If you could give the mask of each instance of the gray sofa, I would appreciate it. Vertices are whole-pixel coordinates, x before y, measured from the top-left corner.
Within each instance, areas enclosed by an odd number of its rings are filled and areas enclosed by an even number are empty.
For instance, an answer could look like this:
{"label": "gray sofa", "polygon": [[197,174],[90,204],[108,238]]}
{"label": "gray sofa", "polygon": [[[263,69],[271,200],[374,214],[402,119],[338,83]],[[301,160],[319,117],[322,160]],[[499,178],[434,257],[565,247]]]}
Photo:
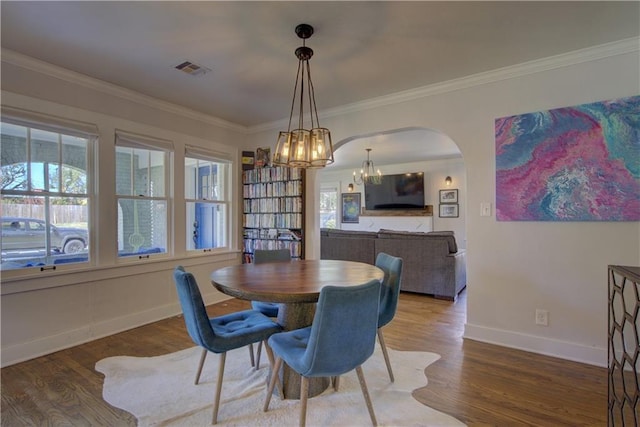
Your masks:
{"label": "gray sofa", "polygon": [[403,259],[403,269],[401,290],[432,295],[437,298],[455,300],[458,295],[466,286],[466,250],[458,249],[453,231],[431,232],[427,233],[384,230],[376,232],[339,230],[335,229],[321,229],[321,258],[356,261],[374,264],[377,253],[384,252]]}

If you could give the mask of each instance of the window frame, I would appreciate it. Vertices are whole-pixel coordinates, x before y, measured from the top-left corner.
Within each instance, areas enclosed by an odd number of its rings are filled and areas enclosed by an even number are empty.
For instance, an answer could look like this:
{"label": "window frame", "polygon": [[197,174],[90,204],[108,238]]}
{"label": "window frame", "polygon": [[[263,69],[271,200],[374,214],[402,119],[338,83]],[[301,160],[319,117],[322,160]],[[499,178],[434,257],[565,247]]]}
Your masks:
{"label": "window frame", "polygon": [[[21,97],[7,96],[6,103],[1,105],[2,119],[15,116],[12,111],[25,112],[25,117],[20,117],[20,124],[31,125],[34,121],[39,129],[55,131],[63,130],[63,134],[83,136],[90,130],[93,144],[87,161],[92,173],[86,178],[93,191],[91,196],[89,217],[90,249],[91,263],[65,264],[44,273],[36,268],[21,268],[2,271],[2,284],[0,294],[6,295],[30,291],[54,288],[112,279],[145,272],[154,272],[176,262],[194,266],[222,262],[236,262],[239,255],[239,208],[236,204],[239,179],[240,160],[238,147],[217,142],[211,138],[191,135],[182,131],[168,129],[81,109],[67,108],[55,103],[23,102]],[[170,204],[167,219],[170,235],[166,254],[158,254],[146,262],[138,262],[117,257],[117,232],[113,230],[114,218],[117,213],[115,198],[114,171],[116,167],[115,146],[115,134],[124,130],[144,136],[154,141],[169,139],[175,144],[166,172],[170,182],[168,187]],[[184,209],[183,154],[186,144],[192,144],[218,159],[228,161],[230,165],[227,184],[229,199],[229,214],[227,218],[227,250],[222,249],[206,253],[185,250]],[[72,125],[77,132],[68,132]]]}
{"label": "window frame", "polygon": [[[335,215],[335,226],[331,229],[340,229],[340,221],[337,220],[341,217],[341,205],[340,200],[341,190],[340,192],[341,187],[339,182],[329,182],[321,184],[319,193],[319,197],[322,198],[322,193],[335,193],[336,198],[335,202],[336,206],[335,210],[333,212]],[[318,223],[321,229],[322,222],[321,215],[323,213],[319,202],[318,209]]]}
{"label": "window frame", "polygon": [[[172,197],[173,191],[171,186],[173,179],[172,160],[174,156],[174,146],[172,141],[162,139],[134,133],[115,128],[114,149],[115,160],[114,165],[114,176],[113,180],[116,209],[116,217],[115,232],[113,236],[115,245],[115,264],[122,264],[141,263],[153,259],[169,258],[174,256],[173,245],[174,238],[173,233]],[[120,242],[119,236],[120,232],[120,200],[145,201],[154,202],[165,201],[165,252],[158,252],[144,251],[122,255],[119,248]],[[147,183],[146,194],[136,194],[135,179],[131,179],[130,194],[122,194],[118,193],[117,153],[119,147],[135,150],[144,150],[148,152],[158,152],[163,154],[163,196],[149,195],[150,182]]]}
{"label": "window frame", "polygon": [[[184,197],[183,197],[185,217],[184,216],[185,243],[184,252],[189,256],[199,255],[206,253],[228,252],[232,250],[234,239],[232,238],[233,226],[233,219],[232,219],[234,195],[232,190],[233,164],[232,158],[228,154],[206,149],[196,146],[186,144],[185,147],[183,167],[184,179]],[[209,205],[222,206],[224,213],[224,238],[225,244],[221,246],[206,248],[189,248],[189,242],[193,235],[189,231],[190,218],[188,216],[190,203],[200,203]],[[195,198],[190,197],[190,192],[187,188],[189,181],[187,178],[187,162],[191,160],[202,161],[204,162],[224,165],[221,187],[223,189],[222,196],[214,200],[209,198],[203,197],[202,193],[196,186]],[[197,179],[193,182],[197,185]]]}
{"label": "window frame", "polygon": [[[66,119],[54,116],[2,105],[2,116],[0,121],[5,124],[26,127],[27,133],[25,150],[27,169],[27,178],[28,184],[26,189],[1,190],[2,196],[18,196],[44,198],[44,219],[40,218],[35,219],[44,221],[50,227],[56,227],[50,220],[51,200],[58,198],[81,198],[87,201],[87,223],[86,236],[88,247],[86,252],[88,260],[77,262],[64,262],[38,263],[34,265],[2,270],[2,275],[8,279],[28,277],[34,274],[56,271],[83,271],[96,265],[94,224],[95,218],[97,160],[96,156],[99,139],[98,127],[94,124]],[[58,189],[50,189],[46,183],[44,189],[35,189],[31,187],[31,168],[32,158],[31,153],[31,135],[33,130],[57,134],[57,152],[59,167],[56,173],[58,180]],[[63,191],[62,181],[64,160],[63,148],[65,136],[87,140],[84,146],[85,154],[84,158],[86,168],[85,173],[86,182],[84,193],[69,192]],[[45,238],[49,249],[51,236],[47,234]]]}

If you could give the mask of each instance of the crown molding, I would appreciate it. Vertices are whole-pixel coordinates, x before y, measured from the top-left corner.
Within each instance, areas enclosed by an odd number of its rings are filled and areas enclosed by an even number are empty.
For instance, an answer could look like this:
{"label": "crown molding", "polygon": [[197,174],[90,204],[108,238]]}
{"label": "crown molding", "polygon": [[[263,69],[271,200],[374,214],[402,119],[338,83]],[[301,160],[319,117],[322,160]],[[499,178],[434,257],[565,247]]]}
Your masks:
{"label": "crown molding", "polygon": [[[468,76],[404,91],[321,111],[319,117],[327,118],[409,101],[431,96],[551,70],[596,60],[640,51],[640,38],[631,38],[587,48]],[[250,127],[239,125],[131,90],[47,63],[7,49],[1,48],[2,61],[114,96],[191,119],[238,132],[251,134],[286,126],[288,119],[284,119]]]}
{"label": "crown molding", "polygon": [[[322,110],[318,115],[322,118],[328,118],[409,101],[445,93],[533,74],[596,60],[640,51],[640,38],[630,38],[623,40],[578,50],[541,59],[501,68],[464,77],[408,90],[334,108]],[[248,128],[250,134],[282,127],[287,125],[287,120],[281,120],[276,122],[267,123]]]}
{"label": "crown molding", "polygon": [[8,49],[1,48],[1,61],[10,64],[78,85],[113,96],[190,119],[202,122],[225,129],[231,130],[242,133],[247,133],[247,127],[236,124],[225,120],[165,101],[110,83],[79,73],[33,58]]}

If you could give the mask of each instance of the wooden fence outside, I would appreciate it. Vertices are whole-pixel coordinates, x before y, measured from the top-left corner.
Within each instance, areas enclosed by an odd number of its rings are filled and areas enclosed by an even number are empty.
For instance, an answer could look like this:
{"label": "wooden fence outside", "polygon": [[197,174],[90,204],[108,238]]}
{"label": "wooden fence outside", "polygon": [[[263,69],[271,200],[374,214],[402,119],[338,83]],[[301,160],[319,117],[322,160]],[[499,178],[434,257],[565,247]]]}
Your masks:
{"label": "wooden fence outside", "polygon": [[[52,224],[88,224],[88,207],[80,205],[50,205],[50,219]],[[2,204],[2,217],[19,217],[40,219],[44,220],[45,216],[45,206],[33,204]]]}

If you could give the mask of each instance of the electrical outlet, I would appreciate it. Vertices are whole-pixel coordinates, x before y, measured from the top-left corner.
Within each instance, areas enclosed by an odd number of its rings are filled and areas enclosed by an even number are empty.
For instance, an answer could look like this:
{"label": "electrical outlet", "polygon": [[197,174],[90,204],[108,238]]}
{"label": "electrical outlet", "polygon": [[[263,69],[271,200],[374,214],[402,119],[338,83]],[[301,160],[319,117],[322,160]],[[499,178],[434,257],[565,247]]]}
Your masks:
{"label": "electrical outlet", "polygon": [[535,321],[536,325],[547,326],[548,326],[548,317],[549,313],[548,310],[540,309],[536,309],[535,314]]}

